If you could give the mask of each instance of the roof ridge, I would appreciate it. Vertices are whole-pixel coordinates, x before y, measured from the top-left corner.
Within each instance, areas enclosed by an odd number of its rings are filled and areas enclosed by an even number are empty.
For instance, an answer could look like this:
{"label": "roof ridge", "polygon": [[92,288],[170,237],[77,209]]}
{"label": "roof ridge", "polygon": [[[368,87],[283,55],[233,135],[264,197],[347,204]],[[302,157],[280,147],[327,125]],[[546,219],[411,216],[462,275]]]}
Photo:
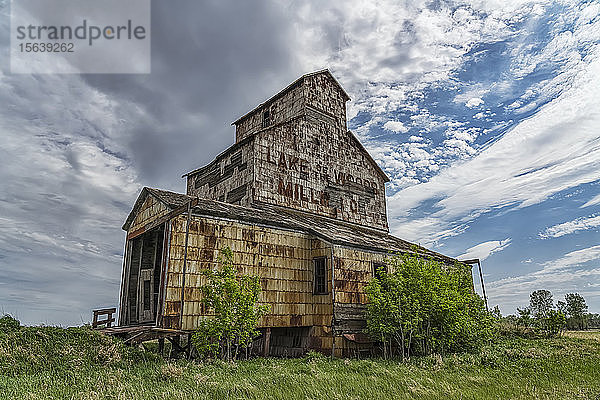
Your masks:
{"label": "roof ridge", "polygon": [[235,125],[239,122],[245,119],[256,111],[272,101],[286,93],[290,90],[302,80],[315,75],[326,73],[332,78],[334,82],[340,89],[346,98],[346,100],[350,100],[349,96],[337,79],[336,79],[328,68],[323,69],[304,74],[298,78],[281,90],[246,113],[230,124]]}

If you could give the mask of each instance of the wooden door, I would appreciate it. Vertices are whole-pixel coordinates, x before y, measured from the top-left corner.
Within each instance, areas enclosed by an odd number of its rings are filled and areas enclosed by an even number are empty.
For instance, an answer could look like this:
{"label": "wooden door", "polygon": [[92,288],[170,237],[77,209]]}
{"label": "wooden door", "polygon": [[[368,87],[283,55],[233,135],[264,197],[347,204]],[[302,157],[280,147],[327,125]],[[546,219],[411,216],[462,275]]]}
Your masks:
{"label": "wooden door", "polygon": [[142,269],[139,276],[138,297],[139,301],[138,302],[139,308],[138,312],[139,318],[138,322],[142,323],[145,322],[150,322],[154,321],[154,292],[154,276],[152,269]]}

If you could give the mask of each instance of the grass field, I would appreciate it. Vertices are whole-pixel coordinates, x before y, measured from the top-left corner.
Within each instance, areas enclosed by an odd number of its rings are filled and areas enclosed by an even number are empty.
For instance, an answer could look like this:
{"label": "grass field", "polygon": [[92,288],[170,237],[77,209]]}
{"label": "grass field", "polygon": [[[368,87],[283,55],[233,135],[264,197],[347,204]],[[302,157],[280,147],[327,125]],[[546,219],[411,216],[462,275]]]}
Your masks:
{"label": "grass field", "polygon": [[232,364],[221,362],[200,363],[184,361],[166,361],[150,352],[124,346],[119,342],[85,328],[23,327],[17,330],[0,330],[0,398],[5,399],[380,399],[598,399],[600,395],[600,332],[573,333],[566,337],[554,339],[504,339],[487,347],[479,354],[465,354],[416,358],[407,363],[378,360],[331,360],[314,354],[303,359],[256,359]]}
{"label": "grass field", "polygon": [[565,337],[584,339],[588,339],[600,341],[600,330],[589,330],[585,331],[568,331],[564,333]]}

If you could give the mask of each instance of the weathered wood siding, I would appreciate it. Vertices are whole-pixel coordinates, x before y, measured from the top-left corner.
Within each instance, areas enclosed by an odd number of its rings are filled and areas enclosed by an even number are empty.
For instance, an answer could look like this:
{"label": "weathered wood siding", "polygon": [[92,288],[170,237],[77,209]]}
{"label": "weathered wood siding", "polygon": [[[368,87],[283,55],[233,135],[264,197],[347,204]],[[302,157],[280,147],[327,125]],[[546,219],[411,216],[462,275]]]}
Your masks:
{"label": "weathered wood siding", "polygon": [[264,104],[253,111],[243,119],[236,124],[236,144],[255,133],[263,129],[263,119],[265,110],[269,112],[270,125],[277,125],[288,121],[304,113],[305,95],[304,89],[301,82],[297,82],[291,89],[277,98],[269,102]]}
{"label": "weathered wood siding", "polygon": [[127,232],[128,236],[134,235],[138,232],[143,232],[144,227],[151,225],[155,221],[171,212],[171,210],[161,202],[153,196],[149,195],[147,197]]}
{"label": "weathered wood siding", "polygon": [[[186,216],[180,216],[171,221],[170,245],[166,278],[165,305],[161,324],[168,328],[194,329],[202,318],[210,315],[201,303],[201,285],[205,282],[200,273],[204,269],[219,267],[218,258],[221,249],[227,246],[232,249],[239,273],[255,275],[260,278],[262,290],[259,302],[270,306],[270,312],[258,322],[260,327],[311,327],[307,347],[327,352],[332,348],[334,338],[331,327],[333,316],[331,274],[331,263],[332,249],[327,242],[304,233],[202,216],[192,216],[189,231],[183,314],[183,324],[179,324],[181,312],[181,291],[186,225]],[[364,327],[364,306],[367,301],[364,289],[373,275],[373,263],[384,262],[388,254],[333,246],[336,329],[338,336],[347,332],[361,332]],[[314,295],[314,258],[326,257],[326,270],[327,294]],[[337,336],[336,344],[339,354],[356,348],[356,344]]]}
{"label": "weathered wood siding", "polygon": [[231,148],[221,155],[208,165],[191,174],[187,178],[187,194],[209,199],[247,206],[251,204],[251,198],[254,176],[253,172],[254,164],[253,154],[254,152],[254,141],[251,136],[249,139]]}
{"label": "weathered wood siding", "polygon": [[318,110],[327,114],[336,119],[335,123],[340,125],[342,130],[346,132],[346,96],[338,85],[333,81],[332,77],[327,74],[317,74],[305,78],[303,87],[305,102],[305,106],[311,108]]}
{"label": "weathered wood siding", "polygon": [[[323,325],[330,324],[332,312],[331,295],[313,295],[313,257],[330,254],[330,250],[321,241],[311,238],[306,234],[231,221],[194,216],[190,223],[187,258],[182,329],[194,329],[201,317],[207,315],[201,303],[201,287],[203,280],[199,272],[204,269],[217,267],[220,249],[229,246],[234,254],[234,261],[240,273],[260,276],[262,289],[260,302],[271,307],[271,312],[260,321],[261,327],[285,327]],[[163,322],[166,327],[178,327],[181,301],[181,287],[184,256],[186,221],[185,217],[178,217],[172,221],[171,235],[166,286],[166,298]],[[330,275],[328,275],[328,294],[331,292]]]}
{"label": "weathered wood siding", "polygon": [[[385,177],[358,141],[346,128],[346,94],[328,73],[322,73],[305,77],[297,82],[287,91],[258,108],[236,123],[236,144],[207,166],[188,175],[187,193],[204,198],[257,207],[264,203],[292,208],[384,230],[388,229],[385,198]],[[268,109],[270,121],[268,126],[263,125],[264,113]]]}
{"label": "weathered wood siding", "polygon": [[371,252],[358,250],[345,247],[335,247],[334,252],[335,272],[336,304],[366,304],[367,300],[365,292],[365,287],[373,277],[374,271],[373,269],[374,263],[383,263],[388,256],[384,253]]}
{"label": "weathered wood siding", "polygon": [[388,230],[385,202],[385,181],[368,159],[368,154],[361,150],[359,144],[335,120],[324,114],[318,114],[314,111],[286,124],[274,127],[256,136],[254,157],[256,157],[254,199],[259,202],[280,205],[323,215],[358,224]]}

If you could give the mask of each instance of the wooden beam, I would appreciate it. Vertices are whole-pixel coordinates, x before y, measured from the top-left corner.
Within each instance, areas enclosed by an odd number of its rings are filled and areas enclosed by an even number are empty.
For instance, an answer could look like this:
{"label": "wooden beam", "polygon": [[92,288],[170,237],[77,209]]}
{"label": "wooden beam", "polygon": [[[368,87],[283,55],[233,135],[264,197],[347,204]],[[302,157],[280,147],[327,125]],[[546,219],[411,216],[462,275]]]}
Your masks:
{"label": "wooden beam", "polygon": [[268,357],[270,352],[270,342],[271,328],[269,327],[267,327],[265,331],[264,338],[263,351],[263,355],[264,357]]}
{"label": "wooden beam", "polygon": [[186,231],[185,235],[184,256],[182,272],[181,295],[180,323],[180,329],[184,328],[183,327],[183,318],[184,302],[185,286],[185,282],[187,262],[188,245],[189,237],[189,230],[191,219],[191,208],[192,200],[187,205],[187,212]]}

